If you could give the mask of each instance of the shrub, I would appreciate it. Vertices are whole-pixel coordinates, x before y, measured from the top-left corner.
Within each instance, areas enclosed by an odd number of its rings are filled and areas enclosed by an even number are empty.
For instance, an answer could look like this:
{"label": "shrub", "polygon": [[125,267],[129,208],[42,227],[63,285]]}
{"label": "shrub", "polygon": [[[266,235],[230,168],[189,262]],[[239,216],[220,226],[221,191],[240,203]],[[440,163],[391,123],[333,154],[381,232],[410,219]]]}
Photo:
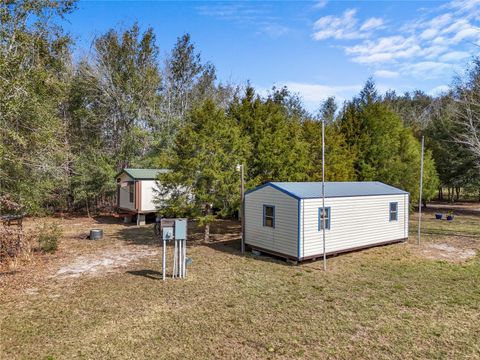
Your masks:
{"label": "shrub", "polygon": [[16,258],[19,254],[22,248],[24,241],[24,236],[22,231],[16,227],[10,227],[4,226],[0,224],[0,261],[7,258]]}
{"label": "shrub", "polygon": [[54,223],[48,224],[44,223],[38,235],[38,242],[40,250],[46,252],[53,252],[57,250],[58,246],[58,241],[61,236],[63,232],[61,228],[58,224]]}

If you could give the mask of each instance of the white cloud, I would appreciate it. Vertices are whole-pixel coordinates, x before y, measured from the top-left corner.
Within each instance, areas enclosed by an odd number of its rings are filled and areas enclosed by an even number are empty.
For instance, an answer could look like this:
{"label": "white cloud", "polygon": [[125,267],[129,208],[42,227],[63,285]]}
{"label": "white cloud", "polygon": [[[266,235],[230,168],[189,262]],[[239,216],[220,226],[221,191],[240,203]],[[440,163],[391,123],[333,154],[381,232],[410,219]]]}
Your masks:
{"label": "white cloud", "polygon": [[364,31],[371,30],[377,28],[383,27],[384,23],[384,20],[380,18],[378,18],[372,17],[365,21],[361,27],[360,26],[360,31]]}
{"label": "white cloud", "polygon": [[278,37],[287,33],[290,32],[290,28],[279,23],[281,19],[277,16],[272,15],[272,10],[269,4],[260,3],[254,4],[243,3],[238,3],[212,4],[197,6],[196,8],[197,12],[203,16],[213,17],[222,20],[234,23],[241,26],[253,28],[257,34],[266,34],[272,37]]}
{"label": "white cloud", "polygon": [[328,3],[329,2],[325,0],[321,0],[317,2],[314,6],[315,9],[321,9],[325,7]]}
{"label": "white cloud", "polygon": [[435,87],[428,92],[429,95],[434,96],[440,95],[440,94],[448,92],[450,89],[451,88],[447,85],[440,85]]}
{"label": "white cloud", "polygon": [[455,44],[465,39],[469,39],[478,38],[480,35],[480,30],[477,28],[464,28],[456,33],[452,40]]}
{"label": "white cloud", "polygon": [[459,66],[448,63],[432,61],[422,61],[422,62],[406,64],[402,66],[401,73],[412,75],[418,78],[425,79],[433,79],[441,77],[446,74],[451,74],[460,70]]}
{"label": "white cloud", "polygon": [[367,19],[360,27],[358,24],[358,20],[355,15],[356,15],[357,9],[346,9],[341,16],[336,16],[330,15],[319,18],[314,24],[314,29],[313,38],[316,40],[323,40],[331,38],[339,40],[343,40],[362,39],[370,37],[373,31],[383,27],[384,23],[383,19],[374,17]]}
{"label": "white cloud", "polygon": [[385,70],[378,70],[374,72],[374,76],[376,77],[383,78],[395,78],[399,76],[400,75],[399,73],[395,71]]}
{"label": "white cloud", "polygon": [[[352,61],[369,66],[380,77],[387,77],[394,74],[415,76],[423,79],[444,77],[463,66],[468,58],[478,53],[478,48],[472,44],[480,44],[480,0],[456,0],[441,6],[420,13],[405,23],[397,23],[387,22],[381,18],[372,17],[360,23],[355,9],[349,9],[339,16],[328,15],[321,18],[315,23],[313,36],[315,40],[335,39],[349,42],[342,46],[346,54]],[[374,31],[380,29],[384,30],[381,34]]]}
{"label": "white cloud", "polygon": [[287,86],[291,90],[299,94],[306,103],[316,103],[317,107],[322,101],[331,96],[334,96],[337,100],[341,101],[345,99],[349,98],[360,91],[363,85],[355,85],[335,86],[320,84],[303,83],[293,82],[287,82],[281,85]]}
{"label": "white cloud", "polygon": [[451,1],[447,6],[449,8],[456,9],[462,11],[466,11],[470,10],[475,9],[480,5],[480,0],[453,0],[455,1]]}
{"label": "white cloud", "polygon": [[331,15],[323,17],[317,20],[314,24],[315,33],[313,35],[314,39],[318,40],[322,40],[330,38],[341,39],[351,39],[358,38],[359,34],[355,31],[355,27],[356,21],[355,17],[356,9],[348,9],[339,17],[333,16]]}
{"label": "white cloud", "polygon": [[411,57],[422,50],[414,40],[414,39],[401,36],[391,36],[389,37],[382,37],[374,41],[368,40],[358,45],[347,47],[345,49],[348,54],[353,55],[353,61],[360,63],[380,63],[387,62],[398,59]]}
{"label": "white cloud", "polygon": [[420,34],[420,38],[426,40],[431,39],[437,35],[438,34],[438,30],[433,28],[430,28],[425,30]]}
{"label": "white cloud", "polygon": [[446,46],[442,46],[438,45],[435,44],[435,45],[424,47],[419,54],[419,55],[427,60],[432,60],[436,59],[442,54],[448,51],[450,49]]}
{"label": "white cloud", "polygon": [[453,51],[443,55],[438,59],[441,61],[447,62],[458,61],[463,60],[470,57],[471,55],[470,53],[462,51]]}
{"label": "white cloud", "polygon": [[290,30],[288,27],[274,23],[270,24],[267,24],[261,28],[259,32],[262,32],[267,34],[275,38],[275,37],[279,37],[289,32]]}

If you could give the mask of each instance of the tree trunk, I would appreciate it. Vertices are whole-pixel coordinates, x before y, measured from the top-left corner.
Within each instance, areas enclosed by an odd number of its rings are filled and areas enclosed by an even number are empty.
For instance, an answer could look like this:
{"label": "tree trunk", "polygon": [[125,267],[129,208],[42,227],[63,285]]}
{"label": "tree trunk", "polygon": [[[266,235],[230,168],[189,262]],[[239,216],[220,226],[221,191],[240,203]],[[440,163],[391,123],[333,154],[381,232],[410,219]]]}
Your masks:
{"label": "tree trunk", "polygon": [[90,219],[90,213],[89,208],[88,197],[86,197],[86,205],[87,215]]}
{"label": "tree trunk", "polygon": [[460,187],[456,187],[455,189],[456,193],[456,201],[459,201],[460,197],[460,189],[461,191]]}
{"label": "tree trunk", "polygon": [[204,240],[205,242],[209,242],[210,232],[210,225],[211,224],[207,223],[204,228]]}

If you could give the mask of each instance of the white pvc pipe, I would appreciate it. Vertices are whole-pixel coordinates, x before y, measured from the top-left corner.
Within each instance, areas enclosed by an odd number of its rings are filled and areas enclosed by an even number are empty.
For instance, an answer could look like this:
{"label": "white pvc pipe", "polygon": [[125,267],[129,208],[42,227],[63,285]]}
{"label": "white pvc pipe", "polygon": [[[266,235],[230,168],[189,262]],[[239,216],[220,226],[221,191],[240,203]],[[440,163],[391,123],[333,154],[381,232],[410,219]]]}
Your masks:
{"label": "white pvc pipe", "polygon": [[163,246],[162,263],[162,279],[165,280],[166,276],[166,242],[164,238],[163,240]]}
{"label": "white pvc pipe", "polygon": [[180,263],[179,275],[182,279],[183,277],[183,269],[184,265],[183,256],[183,240],[178,240],[180,241],[179,246],[179,255],[181,260]]}
{"label": "white pvc pipe", "polygon": [[187,244],[186,239],[182,240],[184,241],[184,277],[186,277],[186,256]]}
{"label": "white pvc pipe", "polygon": [[187,262],[186,264],[187,258],[187,241],[185,238],[185,277],[187,277]]}
{"label": "white pvc pipe", "polygon": [[176,272],[177,261],[176,257],[177,251],[177,244],[175,240],[174,242],[174,252],[173,257],[174,255],[173,264],[173,273],[172,278],[175,278]]}

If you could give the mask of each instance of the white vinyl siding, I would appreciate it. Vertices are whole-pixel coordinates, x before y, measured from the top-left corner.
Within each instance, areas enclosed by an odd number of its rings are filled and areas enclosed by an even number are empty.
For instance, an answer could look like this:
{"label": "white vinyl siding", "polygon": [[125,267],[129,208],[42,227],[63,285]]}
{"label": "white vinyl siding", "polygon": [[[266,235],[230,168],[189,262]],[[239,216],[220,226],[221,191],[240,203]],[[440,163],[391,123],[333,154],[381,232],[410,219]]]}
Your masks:
{"label": "white vinyl siding", "polygon": [[156,211],[156,207],[154,202],[156,194],[154,190],[155,189],[157,189],[156,180],[142,180],[141,183],[142,198],[141,205],[141,211],[146,212],[154,212]]}
{"label": "white vinyl siding", "polygon": [[[408,194],[401,195],[367,196],[332,198],[325,198],[325,206],[331,208],[330,230],[326,231],[326,252],[329,253],[391,241],[404,239],[408,237]],[[300,257],[308,257],[323,254],[322,232],[318,230],[319,213],[318,209],[322,207],[322,199],[302,199],[302,210],[303,217],[301,232],[302,241]],[[390,206],[391,202],[397,202],[397,221],[390,221]]]}
{"label": "white vinyl siding", "polygon": [[[156,210],[154,199],[155,194],[154,190],[156,187],[156,180],[135,180],[141,183],[141,209],[138,209],[138,211],[143,212],[155,212]],[[123,173],[120,177],[120,185],[125,182],[130,181],[132,182],[131,185],[123,186],[124,187],[120,186],[119,193],[119,207],[126,210],[137,211],[135,208],[135,194],[134,194],[133,202],[130,202],[130,186],[132,186],[135,193],[135,187],[134,180],[130,178],[127,174]]]}
{"label": "white vinyl siding", "polygon": [[135,209],[135,204],[134,202],[130,202],[130,184],[125,186],[124,182],[132,182],[132,186],[134,186],[133,181],[133,179],[128,176],[128,175],[124,173],[119,176],[120,180],[120,188],[118,193],[119,197],[119,207],[122,209],[130,210],[134,211]]}
{"label": "white vinyl siding", "polygon": [[[245,243],[252,246],[261,248],[293,257],[297,257],[298,241],[298,200],[270,186],[266,186],[251,193],[247,193],[245,197]],[[274,212],[275,220],[274,227],[263,226],[264,216],[264,205],[275,206]]]}

